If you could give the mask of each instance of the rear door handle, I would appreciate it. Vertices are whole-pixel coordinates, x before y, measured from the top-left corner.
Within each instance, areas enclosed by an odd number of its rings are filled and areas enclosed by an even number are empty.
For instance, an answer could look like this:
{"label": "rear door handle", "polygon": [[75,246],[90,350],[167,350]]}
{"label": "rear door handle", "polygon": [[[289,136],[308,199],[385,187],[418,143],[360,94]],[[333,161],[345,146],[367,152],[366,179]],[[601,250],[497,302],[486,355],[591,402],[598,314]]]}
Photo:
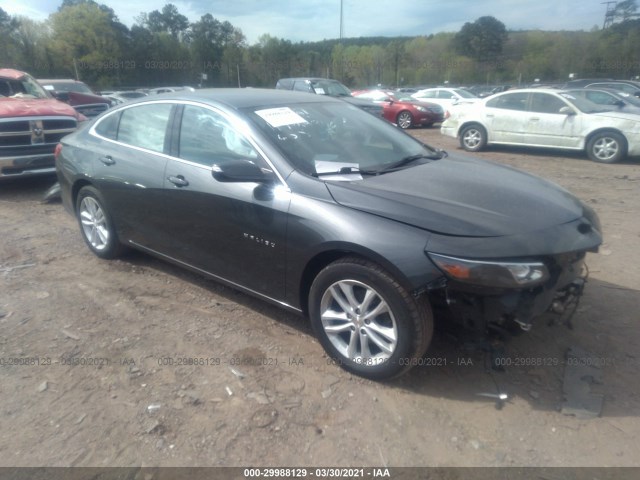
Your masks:
{"label": "rear door handle", "polygon": [[169,176],[168,179],[170,182],[179,187],[184,187],[189,185],[189,183],[182,175],[178,175],[176,176]]}
{"label": "rear door handle", "polygon": [[531,117],[530,120],[533,121],[538,121],[541,119],[538,117]]}
{"label": "rear door handle", "polygon": [[111,156],[107,155],[108,156],[101,157],[99,160],[104,164],[108,166],[115,164],[115,161]]}

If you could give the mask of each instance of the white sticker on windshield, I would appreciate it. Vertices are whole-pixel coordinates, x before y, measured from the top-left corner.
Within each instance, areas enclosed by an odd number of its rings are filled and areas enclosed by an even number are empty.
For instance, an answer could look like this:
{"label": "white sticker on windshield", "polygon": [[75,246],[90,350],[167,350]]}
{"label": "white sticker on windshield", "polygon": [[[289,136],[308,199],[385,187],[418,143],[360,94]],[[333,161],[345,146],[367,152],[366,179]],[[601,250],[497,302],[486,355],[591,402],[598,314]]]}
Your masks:
{"label": "white sticker on windshield", "polygon": [[265,120],[270,125],[275,128],[297,124],[303,124],[308,123],[305,119],[296,113],[288,107],[281,107],[279,108],[274,108],[256,111],[255,113]]}
{"label": "white sticker on windshield", "polygon": [[315,93],[321,95],[325,95],[326,93],[324,89],[320,87],[314,87]]}

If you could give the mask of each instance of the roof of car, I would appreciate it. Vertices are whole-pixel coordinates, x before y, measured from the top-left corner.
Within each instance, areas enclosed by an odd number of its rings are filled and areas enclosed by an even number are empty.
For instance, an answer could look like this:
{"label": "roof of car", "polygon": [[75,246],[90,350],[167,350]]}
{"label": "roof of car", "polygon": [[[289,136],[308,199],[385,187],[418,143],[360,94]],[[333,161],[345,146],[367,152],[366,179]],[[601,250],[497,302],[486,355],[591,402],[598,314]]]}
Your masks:
{"label": "roof of car", "polygon": [[288,78],[283,78],[279,80],[298,80],[317,81],[329,81],[338,82],[338,80],[328,78],[316,77],[286,77]]}
{"label": "roof of car", "polygon": [[25,76],[27,74],[26,73],[18,70],[6,68],[2,69],[0,69],[0,77],[12,79],[17,80]]}
{"label": "roof of car", "polygon": [[187,100],[209,102],[217,102],[233,108],[262,107],[285,104],[290,102],[303,103],[338,102],[341,101],[322,95],[311,95],[305,92],[298,92],[286,90],[243,88],[214,88],[210,89],[203,89],[192,92],[186,91],[180,91],[155,95],[152,97],[144,97],[138,101],[145,102],[164,99]]}
{"label": "roof of car", "polygon": [[82,81],[73,79],[37,79],[38,82],[41,83],[83,83]]}

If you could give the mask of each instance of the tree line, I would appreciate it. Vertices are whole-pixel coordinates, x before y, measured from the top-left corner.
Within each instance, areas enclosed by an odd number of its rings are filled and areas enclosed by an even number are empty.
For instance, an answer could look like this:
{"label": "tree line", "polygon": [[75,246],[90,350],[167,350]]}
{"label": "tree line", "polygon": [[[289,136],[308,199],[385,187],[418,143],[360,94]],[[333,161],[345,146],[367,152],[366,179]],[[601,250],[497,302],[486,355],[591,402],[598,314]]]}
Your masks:
{"label": "tree line", "polygon": [[396,86],[440,84],[500,84],[521,85],[539,82],[565,81],[571,73],[577,77],[608,77],[626,79],[640,75],[640,24],[635,0],[619,1],[614,12],[615,23],[608,29],[594,28],[590,31],[510,31],[495,17],[486,16],[465,24],[458,32],[448,32],[412,37],[371,37],[296,43],[264,33],[254,45],[249,45],[241,29],[208,13],[192,23],[171,3],[161,9],[141,14],[131,28],[121,23],[113,9],[92,0],[64,0],[59,9],[44,22],[9,15],[0,7],[0,67],[12,67],[27,71],[39,78],[77,78],[97,89],[186,85],[208,87],[244,86],[273,87],[278,78],[293,76],[316,76],[337,78],[352,87],[360,88],[380,84]]}

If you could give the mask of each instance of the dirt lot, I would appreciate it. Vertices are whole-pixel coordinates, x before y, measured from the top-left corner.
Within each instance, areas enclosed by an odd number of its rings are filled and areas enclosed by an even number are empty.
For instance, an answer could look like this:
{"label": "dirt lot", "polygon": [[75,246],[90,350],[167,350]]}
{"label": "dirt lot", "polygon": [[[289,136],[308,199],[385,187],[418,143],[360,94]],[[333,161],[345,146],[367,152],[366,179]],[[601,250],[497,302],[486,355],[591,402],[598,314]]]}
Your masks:
{"label": "dirt lot", "polygon": [[[38,201],[51,180],[0,184],[0,357],[4,363],[0,368],[0,466],[336,466],[640,466],[640,390],[638,386],[640,286],[640,167],[638,163],[599,165],[573,154],[495,148],[478,156],[536,173],[565,187],[595,207],[604,225],[605,243],[600,254],[589,254],[590,280],[574,321],[574,330],[540,321],[532,331],[508,342],[507,358],[513,363],[503,373],[488,371],[483,353],[465,351],[453,338],[437,334],[425,365],[390,383],[376,383],[357,378],[329,363],[304,320],[262,302],[135,252],[118,261],[103,261],[92,255],[82,242],[75,220],[58,204],[43,205]],[[591,391],[605,395],[601,417],[583,418],[561,414],[565,351],[577,345],[601,359],[602,384],[591,385]],[[411,132],[431,144],[456,152],[456,142],[440,136],[437,129],[419,129]],[[505,392],[510,397],[500,410],[494,399],[479,394]]]}

